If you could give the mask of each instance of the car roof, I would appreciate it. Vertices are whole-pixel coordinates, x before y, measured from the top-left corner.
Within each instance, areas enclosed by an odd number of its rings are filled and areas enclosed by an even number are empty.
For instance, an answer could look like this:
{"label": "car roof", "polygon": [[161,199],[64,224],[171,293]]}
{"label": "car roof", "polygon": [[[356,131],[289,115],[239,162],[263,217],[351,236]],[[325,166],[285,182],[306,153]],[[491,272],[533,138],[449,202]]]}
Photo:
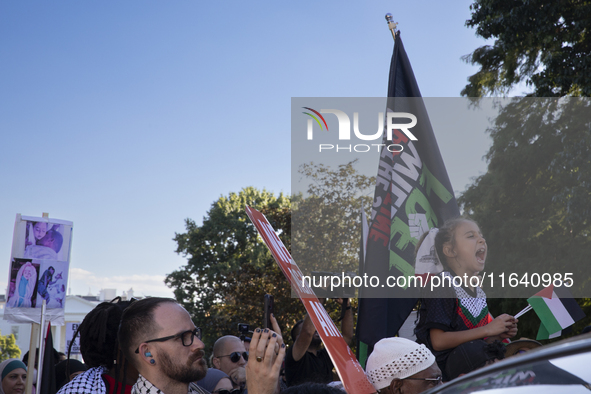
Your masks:
{"label": "car roof", "polygon": [[591,352],[591,333],[587,333],[533,349],[524,353],[513,356],[472,372],[463,376],[457,378],[441,386],[432,389],[424,393],[434,394],[453,386],[459,384],[478,379],[484,376],[497,372],[501,372],[508,369],[525,364],[577,354]]}

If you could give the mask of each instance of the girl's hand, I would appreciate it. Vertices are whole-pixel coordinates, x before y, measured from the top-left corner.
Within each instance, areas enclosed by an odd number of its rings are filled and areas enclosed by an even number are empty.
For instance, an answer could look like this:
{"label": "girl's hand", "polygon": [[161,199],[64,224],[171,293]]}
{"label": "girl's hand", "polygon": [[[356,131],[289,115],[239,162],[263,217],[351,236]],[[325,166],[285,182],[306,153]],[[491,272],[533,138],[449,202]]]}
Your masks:
{"label": "girl's hand", "polygon": [[514,330],[513,337],[517,331],[517,321],[514,317],[507,314],[502,314],[496,318],[486,326],[488,332],[488,336],[500,336],[503,334],[507,334]]}
{"label": "girl's hand", "polygon": [[513,318],[513,326],[504,333],[500,334],[500,336],[502,339],[509,338],[513,338],[517,333],[517,325],[518,319]]}

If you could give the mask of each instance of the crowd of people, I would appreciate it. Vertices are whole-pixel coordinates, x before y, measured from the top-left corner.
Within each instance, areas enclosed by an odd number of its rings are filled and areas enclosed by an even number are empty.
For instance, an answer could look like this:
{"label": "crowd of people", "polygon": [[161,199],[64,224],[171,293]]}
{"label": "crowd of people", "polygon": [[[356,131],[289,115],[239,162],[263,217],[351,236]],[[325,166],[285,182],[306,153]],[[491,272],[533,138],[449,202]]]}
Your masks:
{"label": "crowd of people", "polygon": [[[85,365],[73,360],[64,361],[63,368],[56,369],[60,383],[59,394],[207,394],[343,393],[344,389],[333,372],[334,366],[309,316],[305,317],[291,328],[292,345],[287,349],[275,317],[271,316],[272,329],[254,329],[251,338],[224,335],[214,343],[208,367],[200,328],[195,326],[188,312],[172,298],[147,298],[136,301],[122,301],[118,298],[110,302],[103,302],[87,315],[79,327],[80,349]],[[415,341],[397,337],[383,339],[376,343],[366,363],[366,376],[378,393],[395,393],[416,394],[506,357],[541,345],[533,340],[521,340],[506,344],[517,332],[517,319],[505,314],[493,318],[488,311],[485,294],[479,287],[452,287],[439,298],[426,297],[421,301]],[[416,250],[426,246],[435,250],[437,258],[433,275],[475,276],[483,269],[487,253],[487,245],[476,223],[466,218],[447,221],[440,229],[424,234]],[[1,383],[0,394],[22,393],[27,368],[20,360],[8,360],[0,365]],[[353,340],[353,313],[347,299],[340,299],[342,336],[349,346]]]}

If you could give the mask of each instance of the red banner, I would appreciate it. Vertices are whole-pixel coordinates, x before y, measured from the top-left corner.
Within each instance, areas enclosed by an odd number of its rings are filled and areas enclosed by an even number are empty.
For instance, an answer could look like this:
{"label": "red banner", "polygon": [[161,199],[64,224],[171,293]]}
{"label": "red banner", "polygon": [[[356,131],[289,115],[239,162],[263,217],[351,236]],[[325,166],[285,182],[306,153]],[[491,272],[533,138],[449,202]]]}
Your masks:
{"label": "red banner", "polygon": [[268,221],[265,216],[256,210],[246,206],[246,212],[256,228],[286,277],[304,305],[327,350],[347,393],[352,394],[363,394],[376,393],[375,389],[366,376],[361,366],[350,349],[345,342],[341,334],[308,283],[303,283],[303,276],[300,270]]}

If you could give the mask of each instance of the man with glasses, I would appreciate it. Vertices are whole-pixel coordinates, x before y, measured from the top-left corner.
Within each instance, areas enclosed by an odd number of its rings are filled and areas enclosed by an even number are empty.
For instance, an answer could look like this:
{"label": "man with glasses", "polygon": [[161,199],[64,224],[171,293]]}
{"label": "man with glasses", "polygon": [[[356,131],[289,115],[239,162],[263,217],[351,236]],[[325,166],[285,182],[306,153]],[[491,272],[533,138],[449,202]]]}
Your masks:
{"label": "man with glasses", "polygon": [[134,303],[125,310],[122,317],[118,335],[120,346],[127,359],[138,371],[140,375],[132,390],[132,394],[181,394],[206,393],[192,383],[201,379],[206,375],[207,367],[204,357],[204,345],[201,339],[201,330],[195,327],[187,311],[174,300],[165,298],[145,298]]}
{"label": "man with glasses", "polygon": [[226,373],[231,379],[235,389],[241,389],[245,387],[246,383],[246,377],[245,366],[248,361],[248,352],[245,351],[244,345],[238,337],[230,335],[228,335],[218,339],[215,343],[213,349],[213,357],[212,361],[213,367]]}
{"label": "man with glasses", "polygon": [[366,374],[378,393],[395,394],[416,394],[421,393],[442,383],[442,375],[436,361],[435,357],[425,345],[419,344],[404,338],[395,337],[383,339],[376,343],[373,351],[366,362]]}

